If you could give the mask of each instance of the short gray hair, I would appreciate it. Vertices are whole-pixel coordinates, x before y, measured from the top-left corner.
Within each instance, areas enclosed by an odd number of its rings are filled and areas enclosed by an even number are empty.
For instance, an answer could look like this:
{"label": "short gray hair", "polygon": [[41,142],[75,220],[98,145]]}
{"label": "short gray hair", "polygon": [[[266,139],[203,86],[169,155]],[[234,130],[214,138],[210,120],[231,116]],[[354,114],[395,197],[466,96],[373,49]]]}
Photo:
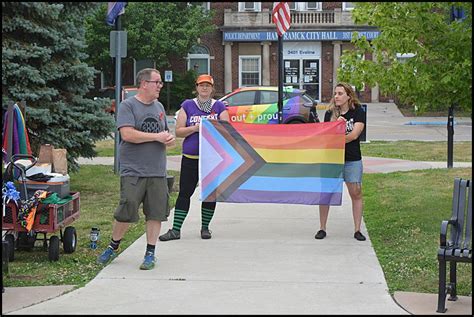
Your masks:
{"label": "short gray hair", "polygon": [[151,79],[151,75],[154,71],[155,72],[159,74],[161,73],[156,69],[152,68],[147,68],[140,70],[137,74],[137,83],[139,87],[142,81],[150,80]]}

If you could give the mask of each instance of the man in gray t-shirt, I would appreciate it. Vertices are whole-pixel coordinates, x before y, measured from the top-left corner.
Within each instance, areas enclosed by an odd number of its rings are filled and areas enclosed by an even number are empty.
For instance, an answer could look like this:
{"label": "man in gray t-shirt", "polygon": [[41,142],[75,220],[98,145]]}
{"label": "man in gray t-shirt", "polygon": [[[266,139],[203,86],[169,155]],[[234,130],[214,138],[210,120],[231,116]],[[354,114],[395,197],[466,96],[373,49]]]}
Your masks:
{"label": "man in gray t-shirt", "polygon": [[121,240],[127,231],[130,224],[138,222],[139,218],[138,210],[140,205],[143,204],[143,212],[145,216],[147,244],[144,260],[139,269],[147,270],[152,269],[156,263],[155,252],[155,247],[161,228],[161,222],[166,221],[169,214],[167,181],[166,176],[166,146],[174,145],[175,137],[169,133],[164,107],[157,99],[163,84],[160,73],[156,69],[146,68],[137,73],[138,94],[125,100],[119,106],[117,114],[117,127],[120,132],[121,139],[119,156],[120,170],[120,202],[114,214],[114,222],[111,242],[104,252],[98,257],[97,261],[102,264],[106,264],[116,256]]}
{"label": "man in gray t-shirt", "polygon": [[[121,138],[119,155],[120,171],[120,176],[157,177],[166,177],[166,148],[165,144],[157,142],[133,143],[125,141]],[[159,101],[155,100],[150,104],[144,104],[135,98],[131,97],[122,102],[119,109],[117,117],[117,127],[119,130],[124,127],[131,127],[139,131],[150,133],[160,133],[168,130],[166,115],[163,105]]]}

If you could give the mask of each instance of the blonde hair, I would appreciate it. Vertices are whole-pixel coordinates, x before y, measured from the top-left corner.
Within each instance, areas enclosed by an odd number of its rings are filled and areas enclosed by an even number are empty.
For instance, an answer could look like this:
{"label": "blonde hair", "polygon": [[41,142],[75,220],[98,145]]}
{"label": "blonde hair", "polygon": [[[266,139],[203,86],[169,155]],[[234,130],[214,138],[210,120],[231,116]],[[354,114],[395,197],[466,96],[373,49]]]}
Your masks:
{"label": "blonde hair", "polygon": [[[341,82],[336,85],[334,89],[338,87],[342,87],[345,91],[346,93],[349,97],[348,103],[349,109],[353,110],[361,106],[359,101],[354,90],[353,90],[352,86],[347,83]],[[331,112],[331,121],[335,121],[341,114],[341,112],[340,107],[335,104],[334,96],[333,96],[330,102],[328,110],[329,111]]]}

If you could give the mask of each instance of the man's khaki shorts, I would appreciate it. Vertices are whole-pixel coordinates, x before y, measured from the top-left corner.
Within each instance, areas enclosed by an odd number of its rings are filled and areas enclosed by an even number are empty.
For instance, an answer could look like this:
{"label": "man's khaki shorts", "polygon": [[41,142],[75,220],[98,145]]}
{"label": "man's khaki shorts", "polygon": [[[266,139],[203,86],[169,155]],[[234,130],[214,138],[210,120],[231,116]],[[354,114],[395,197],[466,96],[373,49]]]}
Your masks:
{"label": "man's khaki shorts", "polygon": [[114,214],[114,218],[119,222],[134,223],[138,222],[139,218],[138,212],[140,204],[143,203],[143,211],[146,221],[150,220],[167,221],[170,212],[169,203],[169,195],[166,177],[144,177],[122,176],[120,180],[120,202]]}

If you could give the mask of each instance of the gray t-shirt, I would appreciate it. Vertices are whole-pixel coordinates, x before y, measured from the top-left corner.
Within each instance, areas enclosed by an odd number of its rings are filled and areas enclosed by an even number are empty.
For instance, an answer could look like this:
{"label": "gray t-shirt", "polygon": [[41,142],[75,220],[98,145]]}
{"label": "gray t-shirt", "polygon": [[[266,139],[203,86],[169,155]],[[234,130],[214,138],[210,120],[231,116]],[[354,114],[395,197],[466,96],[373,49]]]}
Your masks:
{"label": "gray t-shirt", "polygon": [[[133,143],[127,142],[121,139],[119,153],[120,175],[125,176],[152,177],[166,177],[166,146],[162,143],[157,141],[141,143]],[[134,128],[139,131],[146,132],[157,133],[168,130],[166,114],[163,106],[160,102],[156,100],[150,104],[143,104],[133,96],[121,102],[117,114],[117,128],[129,126]]]}

